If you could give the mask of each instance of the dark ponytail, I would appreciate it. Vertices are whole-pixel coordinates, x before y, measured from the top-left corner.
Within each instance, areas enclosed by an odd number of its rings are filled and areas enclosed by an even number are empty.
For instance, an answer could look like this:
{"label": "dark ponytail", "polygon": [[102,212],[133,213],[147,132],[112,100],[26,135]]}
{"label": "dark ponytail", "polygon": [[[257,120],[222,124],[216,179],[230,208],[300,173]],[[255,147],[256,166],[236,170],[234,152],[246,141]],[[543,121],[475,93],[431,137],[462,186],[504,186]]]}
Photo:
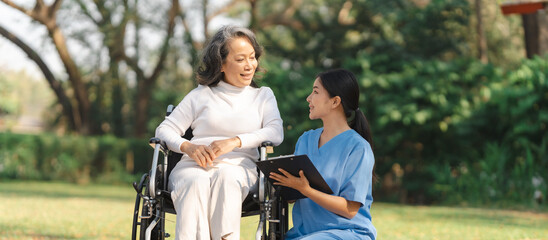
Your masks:
{"label": "dark ponytail", "polygon": [[353,120],[349,123],[349,126],[360,134],[363,138],[367,140],[373,149],[373,141],[370,126],[367,119],[362,111],[359,108],[355,110],[355,116]]}
{"label": "dark ponytail", "polygon": [[366,140],[367,140],[373,149],[373,144],[372,133],[368,121],[363,113],[359,108],[359,95],[360,97],[359,87],[356,76],[350,71],[343,69],[334,69],[318,74],[318,76],[323,86],[327,91],[331,97],[339,96],[341,100],[346,117],[347,117],[349,126],[362,136]]}

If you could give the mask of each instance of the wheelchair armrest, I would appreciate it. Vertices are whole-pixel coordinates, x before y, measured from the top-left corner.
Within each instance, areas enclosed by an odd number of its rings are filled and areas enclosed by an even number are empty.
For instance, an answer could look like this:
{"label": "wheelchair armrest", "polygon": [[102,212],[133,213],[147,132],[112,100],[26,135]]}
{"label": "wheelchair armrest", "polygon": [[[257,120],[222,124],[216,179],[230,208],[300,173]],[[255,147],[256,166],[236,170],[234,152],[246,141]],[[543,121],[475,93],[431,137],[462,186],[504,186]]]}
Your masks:
{"label": "wheelchair armrest", "polygon": [[159,161],[159,154],[161,151],[164,155],[167,154],[168,150],[165,142],[158,138],[151,138],[149,141],[149,145],[154,148],[154,152],[152,160],[151,169],[149,174],[150,178],[149,177],[148,187],[149,193],[152,198],[155,198],[157,194],[156,191],[156,179]]}
{"label": "wheelchair armrest", "polygon": [[[266,141],[261,143],[260,150],[260,157],[259,161],[265,161],[267,158],[267,154],[269,154],[273,153],[273,143],[270,141]],[[266,200],[265,181],[265,177],[261,171],[259,171],[259,187],[258,191],[259,201],[262,202]]]}
{"label": "wheelchair armrest", "polygon": [[[170,152],[165,141],[164,141],[159,138],[154,137],[149,139],[149,145],[154,148],[154,154],[152,160],[151,169],[149,173],[150,179],[152,179],[148,182],[148,186],[150,197],[155,198],[160,193],[156,191],[156,178],[159,173],[158,172],[159,169],[158,166],[161,163],[159,159],[160,151],[167,159],[167,155],[171,153]],[[162,173],[165,173],[167,166],[163,165]],[[166,180],[164,174],[164,183]]]}
{"label": "wheelchair armrest", "polygon": [[168,149],[166,144],[165,141],[162,140],[158,138],[154,137],[149,139],[149,145],[153,148],[155,148],[156,144],[160,144],[161,145],[161,149],[163,152]]}

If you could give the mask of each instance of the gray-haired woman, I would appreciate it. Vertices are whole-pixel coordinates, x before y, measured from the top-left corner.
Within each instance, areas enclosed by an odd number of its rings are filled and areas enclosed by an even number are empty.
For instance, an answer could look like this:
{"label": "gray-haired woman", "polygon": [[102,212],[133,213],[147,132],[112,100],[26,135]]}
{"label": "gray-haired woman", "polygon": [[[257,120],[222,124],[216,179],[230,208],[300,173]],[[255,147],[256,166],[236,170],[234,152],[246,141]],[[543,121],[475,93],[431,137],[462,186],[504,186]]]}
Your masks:
{"label": "gray-haired woman", "polygon": [[[169,186],[177,214],[176,239],[240,239],[240,227],[241,204],[257,180],[257,172],[254,162],[259,156],[257,149],[260,143],[267,140],[279,145],[283,139],[283,127],[276,100],[271,89],[267,87],[258,87],[253,80],[258,67],[262,50],[254,35],[249,29],[232,26],[224,26],[208,42],[203,51],[202,63],[197,72],[199,86],[186,95],[173,112],[156,128],[156,136],[165,141],[171,150],[184,154],[171,173],[169,180]],[[188,128],[192,128],[194,137],[189,140],[181,137]]]}

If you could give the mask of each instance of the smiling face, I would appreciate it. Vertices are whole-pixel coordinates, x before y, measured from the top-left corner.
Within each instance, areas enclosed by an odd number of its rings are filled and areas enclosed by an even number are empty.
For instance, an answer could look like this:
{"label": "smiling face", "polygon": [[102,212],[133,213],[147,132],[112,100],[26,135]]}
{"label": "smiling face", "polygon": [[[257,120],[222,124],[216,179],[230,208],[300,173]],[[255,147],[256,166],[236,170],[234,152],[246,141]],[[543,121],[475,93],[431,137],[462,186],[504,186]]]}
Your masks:
{"label": "smiling face", "polygon": [[251,83],[256,69],[258,65],[258,61],[255,57],[255,50],[252,44],[247,38],[243,37],[233,39],[227,44],[228,54],[222,65],[222,69],[221,70],[224,74],[224,81],[234,86],[241,87],[249,86]]}
{"label": "smiling face", "polygon": [[323,86],[319,78],[317,78],[314,82],[312,93],[306,99],[309,104],[309,118],[312,120],[317,119],[321,119],[329,114],[333,110],[336,105],[334,103],[336,97],[330,97],[328,92]]}

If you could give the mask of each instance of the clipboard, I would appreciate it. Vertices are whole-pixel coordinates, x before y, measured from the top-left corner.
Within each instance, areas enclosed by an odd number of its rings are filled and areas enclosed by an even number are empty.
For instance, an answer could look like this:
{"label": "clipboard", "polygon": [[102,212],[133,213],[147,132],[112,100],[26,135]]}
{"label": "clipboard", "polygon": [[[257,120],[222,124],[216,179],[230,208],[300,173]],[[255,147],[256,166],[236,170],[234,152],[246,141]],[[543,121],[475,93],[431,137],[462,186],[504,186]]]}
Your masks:
{"label": "clipboard", "polygon": [[[267,160],[256,162],[259,169],[265,174],[265,178],[272,184],[277,181],[269,178],[270,172],[280,173],[277,168],[281,168],[295,176],[299,176],[299,171],[303,170],[305,176],[308,180],[311,187],[328,194],[333,194],[333,192],[316,168],[307,155],[290,155],[286,156],[281,156],[267,159]],[[296,199],[307,198],[296,190],[288,187],[277,185],[273,186],[280,186],[280,195],[286,200],[298,200]]]}

